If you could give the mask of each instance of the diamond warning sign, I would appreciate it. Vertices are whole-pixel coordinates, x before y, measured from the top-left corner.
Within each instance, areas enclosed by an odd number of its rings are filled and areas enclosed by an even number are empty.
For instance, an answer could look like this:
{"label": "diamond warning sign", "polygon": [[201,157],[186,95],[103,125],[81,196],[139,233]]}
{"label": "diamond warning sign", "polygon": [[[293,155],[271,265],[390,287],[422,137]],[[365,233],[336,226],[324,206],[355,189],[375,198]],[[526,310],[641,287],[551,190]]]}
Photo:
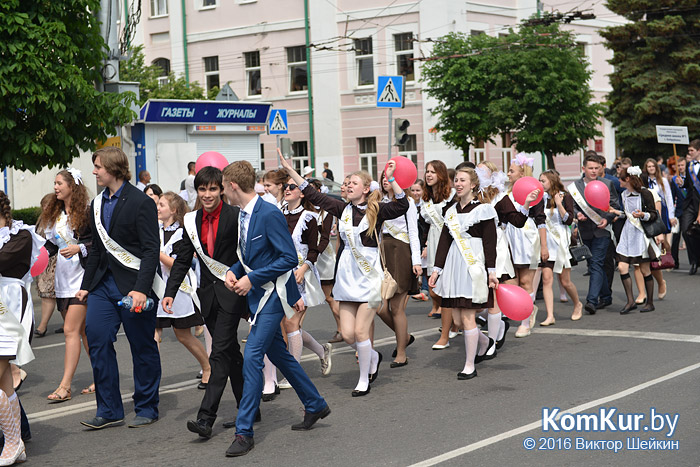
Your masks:
{"label": "diamond warning sign", "polygon": [[379,76],[377,83],[377,107],[402,108],[404,104],[404,85],[405,81],[403,76]]}

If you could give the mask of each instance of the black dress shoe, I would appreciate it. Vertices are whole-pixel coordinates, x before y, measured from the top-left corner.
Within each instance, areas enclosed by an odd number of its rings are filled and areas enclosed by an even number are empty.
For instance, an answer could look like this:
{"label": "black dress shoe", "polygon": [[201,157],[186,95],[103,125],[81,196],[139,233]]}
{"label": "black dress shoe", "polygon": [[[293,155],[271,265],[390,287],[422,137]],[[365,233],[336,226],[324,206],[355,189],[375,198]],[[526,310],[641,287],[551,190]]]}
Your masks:
{"label": "black dress shoe", "polygon": [[326,417],[332,412],[327,404],[322,410],[316,413],[305,412],[303,422],[294,425],[290,428],[295,431],[306,431],[310,430],[317,421]]}
{"label": "black dress shoe", "polygon": [[477,373],[476,368],[472,373],[468,374],[460,372],[459,374],[458,372],[457,379],[460,380],[468,380],[473,378],[477,376]]}
{"label": "black dress shoe", "polygon": [[361,397],[366,395],[370,393],[371,387],[369,384],[367,388],[365,391],[353,390],[351,394],[353,398],[354,397]]}
{"label": "black dress shoe", "polygon": [[630,306],[631,305],[627,305],[620,310],[620,314],[623,315],[628,314],[633,310],[637,309],[637,307],[636,303],[634,303]]}
{"label": "black dress shoe", "polygon": [[383,357],[382,353],[378,352],[378,360],[377,367],[375,372],[369,375],[369,382],[371,383],[375,381],[378,375],[379,369],[379,367],[383,359]]}
{"label": "black dress shoe", "polygon": [[[222,426],[227,429],[234,428],[236,427],[236,419],[231,420],[223,422]],[[258,410],[254,422],[260,422],[261,420],[261,414],[260,410]]]}
{"label": "black dress shoe", "polygon": [[254,438],[242,435],[236,435],[234,440],[226,452],[226,457],[236,457],[245,455],[249,452],[254,448]]}
{"label": "black dress shoe", "polygon": [[46,336],[47,330],[45,330],[42,332],[36,330],[35,329],[34,334],[37,338],[41,338]]}
{"label": "black dress shoe", "polygon": [[208,383],[202,382],[200,382],[197,386],[198,389],[202,390],[206,390]]}
{"label": "black dress shoe", "polygon": [[651,312],[655,310],[655,307],[652,305],[647,305],[644,307],[639,309],[639,311],[643,313],[646,312]]}
{"label": "black dress shoe", "polygon": [[148,425],[150,425],[158,421],[158,418],[151,418],[140,416],[137,415],[133,420],[128,426],[130,428],[137,428],[144,427]]}
{"label": "black dress shoe", "polygon": [[608,301],[603,301],[599,302],[595,309],[598,310],[602,309],[612,304],[612,300],[606,300]]}
{"label": "black dress shoe", "polygon": [[504,333],[502,339],[496,342],[496,348],[497,350],[501,348],[504,344],[506,339],[506,336],[510,326],[509,321],[510,320],[503,320],[505,327]]}
{"label": "black dress shoe", "polygon": [[690,266],[689,275],[695,275],[697,271],[697,264],[691,264]]}
{"label": "black dress shoe", "polygon": [[274,392],[272,393],[262,393],[262,401],[265,402],[271,401],[275,399],[276,395],[280,395],[280,390],[279,386],[275,383]]}
{"label": "black dress shoe", "polygon": [[596,312],[596,306],[589,302],[587,302],[584,308],[586,312],[587,312],[592,315],[594,315]]}
{"label": "black dress shoe", "polygon": [[489,343],[485,352],[481,355],[476,355],[474,361],[475,364],[482,362],[480,361],[488,360],[492,359],[496,357],[496,355],[495,350],[493,355],[487,355],[487,354],[491,348],[495,345],[495,343],[494,339],[490,338],[489,339]]}
{"label": "black dress shoe", "polygon": [[[415,337],[412,335],[410,335],[409,340],[406,346],[407,347],[408,347],[415,342]],[[397,355],[397,348],[395,348],[392,353],[392,358],[395,358]]]}
{"label": "black dress shoe", "polygon": [[124,421],[123,419],[109,419],[97,416],[90,420],[86,421],[79,422],[83,425],[90,428],[96,430],[116,426],[122,425]]}
{"label": "black dress shoe", "polygon": [[406,366],[408,363],[408,358],[405,358],[407,359],[403,362],[398,362],[394,361],[390,363],[390,368],[396,368]]}
{"label": "black dress shoe", "polygon": [[195,421],[191,420],[187,421],[187,427],[189,431],[198,434],[200,437],[208,439],[212,437],[212,426],[205,419],[199,419]]}

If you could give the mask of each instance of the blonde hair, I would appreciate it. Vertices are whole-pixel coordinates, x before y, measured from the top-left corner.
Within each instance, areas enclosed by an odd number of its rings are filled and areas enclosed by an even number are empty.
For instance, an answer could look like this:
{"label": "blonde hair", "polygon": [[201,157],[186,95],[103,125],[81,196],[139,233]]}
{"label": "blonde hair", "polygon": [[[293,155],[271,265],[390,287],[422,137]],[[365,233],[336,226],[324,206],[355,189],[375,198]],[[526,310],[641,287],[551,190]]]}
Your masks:
{"label": "blonde hair", "polygon": [[[533,168],[527,165],[519,165],[514,161],[510,164],[519,168],[521,173],[521,177],[532,177],[533,175]],[[508,189],[508,193],[512,192],[512,190],[514,183],[510,183]]]}
{"label": "blonde hair", "polygon": [[472,190],[473,193],[476,194],[479,192],[480,184],[478,176],[475,169],[468,167],[464,167],[457,170],[455,175],[460,172],[466,173],[469,177],[470,181],[474,186]]}
{"label": "blonde hair", "polygon": [[[381,189],[369,192],[366,198],[367,204],[366,215],[368,222],[368,235],[370,238],[374,238],[376,234],[376,224],[380,207],[379,203],[382,197],[382,193]],[[350,174],[348,178],[354,176],[359,177],[365,188],[370,188],[372,178],[368,172],[364,171],[357,171]]]}

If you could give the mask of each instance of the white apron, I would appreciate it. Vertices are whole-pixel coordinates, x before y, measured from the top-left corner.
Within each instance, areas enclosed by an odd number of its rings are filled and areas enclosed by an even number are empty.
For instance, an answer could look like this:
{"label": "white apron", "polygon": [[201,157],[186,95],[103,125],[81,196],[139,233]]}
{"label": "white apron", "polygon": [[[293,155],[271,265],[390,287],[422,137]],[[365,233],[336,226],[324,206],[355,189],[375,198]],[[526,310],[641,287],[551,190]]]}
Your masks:
{"label": "white apron", "polygon": [[[158,306],[157,317],[162,318],[183,318],[195,314],[195,310],[192,295],[182,290],[182,286],[178,290],[174,298],[172,308],[173,314],[164,311],[161,306]],[[170,238],[168,242],[164,244],[164,234],[162,229],[160,229],[161,245],[160,251],[168,256],[172,256],[174,244],[183,239],[184,228],[178,227],[174,234]],[[194,290],[197,286],[195,272],[190,268],[183,282],[189,288],[186,290]],[[170,273],[170,269],[161,262],[161,269],[163,276],[163,280],[167,283]]]}
{"label": "white apron", "polygon": [[[56,263],[55,286],[55,294],[57,298],[74,298],[76,294],[80,289],[83,280],[84,270],[80,262],[80,254],[73,255],[71,258],[65,258],[58,252]],[[68,245],[77,245],[78,242],[68,224],[68,216],[63,211],[52,228],[45,231],[47,240],[56,244],[55,236],[57,235],[63,239]]]}
{"label": "white apron", "polygon": [[432,200],[424,201],[421,208],[421,214],[425,220],[430,224],[426,245],[427,251],[427,275],[432,274],[438,242],[444,223],[444,219],[442,213],[444,207],[454,196],[455,192],[454,188],[447,199],[435,205]]}
{"label": "white apron", "polygon": [[[512,256],[513,264],[524,264],[529,265],[529,269],[537,269],[540,259],[541,248],[538,230],[533,218],[529,217],[522,228],[513,227],[510,223],[506,227],[506,234]],[[520,209],[520,204],[515,201],[511,192],[509,196],[516,209]]]}
{"label": "white apron", "polygon": [[[321,280],[333,280],[334,278],[336,258],[336,253],[333,246],[333,242],[329,240],[328,244],[325,250],[319,254],[316,264],[317,269]],[[324,212],[323,216],[319,220],[319,241],[321,234],[321,230],[323,227],[323,222],[329,214],[328,212]]]}
{"label": "white apron", "polygon": [[[499,225],[497,222],[497,245],[496,270],[496,276],[500,278],[505,275],[511,278],[515,278],[515,273],[510,250],[505,230],[507,224]],[[490,204],[495,208],[496,204],[507,194],[504,193],[499,193],[492,201]]]}
{"label": "white apron", "polygon": [[[304,281],[301,285],[297,283],[297,286],[306,306],[311,307],[317,306],[325,301],[325,294],[321,287],[319,272],[313,263],[304,275]],[[304,264],[308,254],[309,249],[307,244],[302,243],[302,233],[307,227],[307,223],[313,218],[318,217],[310,211],[303,211],[292,233],[292,238],[297,252],[298,264],[294,269],[295,271]]]}
{"label": "white apron", "polygon": [[[569,247],[571,243],[570,238],[571,235],[568,226],[564,224],[558,209],[555,204],[553,208],[545,208],[547,236],[547,245],[549,253],[549,260],[554,262],[553,272],[559,274],[562,270],[571,268]],[[548,194],[545,193],[545,206],[547,205]]]}

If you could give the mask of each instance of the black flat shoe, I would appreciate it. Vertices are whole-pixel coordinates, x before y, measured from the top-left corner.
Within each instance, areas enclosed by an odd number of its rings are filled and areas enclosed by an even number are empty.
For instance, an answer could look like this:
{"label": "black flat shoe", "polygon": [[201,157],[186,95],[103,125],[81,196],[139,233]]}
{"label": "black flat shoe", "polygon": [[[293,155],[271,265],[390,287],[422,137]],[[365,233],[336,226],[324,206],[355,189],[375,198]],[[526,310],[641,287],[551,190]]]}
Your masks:
{"label": "black flat shoe", "polygon": [[472,373],[468,374],[462,373],[463,372],[458,373],[457,378],[459,380],[468,380],[473,378],[477,376],[477,372],[475,369]]}
{"label": "black flat shoe", "polygon": [[626,305],[625,307],[621,309],[619,313],[622,315],[629,314],[632,310],[636,310],[638,305],[634,304],[630,306],[628,306]]}
{"label": "black flat shoe", "polygon": [[324,409],[316,413],[305,412],[303,422],[293,425],[292,425],[291,429],[295,431],[307,431],[311,429],[315,423],[319,420],[327,417],[327,416],[332,412],[327,404]]}
{"label": "black flat shoe", "polygon": [[487,320],[481,317],[477,316],[475,319],[477,326],[482,327],[487,326]]}
{"label": "black flat shoe", "polygon": [[496,342],[496,348],[497,350],[501,348],[504,344],[506,339],[506,336],[510,326],[509,320],[503,320],[505,327],[504,333],[502,339]]}
{"label": "black flat shoe", "polygon": [[189,431],[198,434],[202,438],[209,439],[212,435],[212,426],[203,419],[199,419],[195,421],[189,420],[186,425]]}
{"label": "black flat shoe", "polygon": [[202,390],[206,390],[208,383],[202,382],[200,382],[197,386],[198,389]]}
{"label": "black flat shoe", "polygon": [[390,368],[396,368],[406,366],[408,363],[408,358],[403,362],[398,362],[394,361],[390,363]]}
{"label": "black flat shoe", "polygon": [[378,375],[379,369],[379,367],[383,359],[383,357],[382,353],[378,352],[378,360],[376,372],[369,375],[369,382],[371,383],[375,381]]}
{"label": "black flat shoe", "polygon": [[[415,337],[412,335],[410,335],[410,337],[406,347],[407,348],[412,344],[415,342]],[[395,348],[392,353],[392,358],[396,358],[397,354],[397,348]]]}
{"label": "black flat shoe", "polygon": [[364,396],[370,393],[371,386],[368,385],[367,389],[365,391],[353,390],[351,394],[353,398],[354,397],[359,397]]}
{"label": "black flat shoe", "polygon": [[638,310],[643,313],[647,312],[651,312],[655,310],[655,307],[652,305],[648,305]]}
{"label": "black flat shoe", "polygon": [[485,360],[489,360],[494,358],[496,357],[496,353],[495,352],[491,355],[487,355],[487,354],[491,348],[495,345],[495,343],[494,339],[490,338],[489,339],[489,343],[485,352],[481,355],[476,355],[474,361],[475,364],[479,363]]}
{"label": "black flat shoe", "polygon": [[586,312],[587,312],[591,315],[594,315],[596,312],[596,306],[589,302],[587,302],[584,308]]}
{"label": "black flat shoe", "polygon": [[34,334],[37,338],[42,338],[46,336],[47,330],[45,330],[42,332],[36,330],[35,329]]}
{"label": "black flat shoe", "polygon": [[691,264],[689,272],[689,275],[695,275],[697,271],[698,266],[696,265],[698,264]]}
{"label": "black flat shoe", "polygon": [[97,430],[110,427],[116,426],[123,425],[124,421],[123,419],[108,419],[101,417],[94,417],[93,419],[86,421],[79,422],[83,425],[94,430]]}
{"label": "black flat shoe", "polygon": [[64,332],[64,331],[63,327],[61,327],[57,329],[53,332],[56,334],[63,334]]}
{"label": "black flat shoe", "polygon": [[279,386],[275,383],[275,388],[273,393],[262,393],[262,401],[264,402],[268,402],[274,400],[276,397],[276,395],[280,394],[280,390]]}

